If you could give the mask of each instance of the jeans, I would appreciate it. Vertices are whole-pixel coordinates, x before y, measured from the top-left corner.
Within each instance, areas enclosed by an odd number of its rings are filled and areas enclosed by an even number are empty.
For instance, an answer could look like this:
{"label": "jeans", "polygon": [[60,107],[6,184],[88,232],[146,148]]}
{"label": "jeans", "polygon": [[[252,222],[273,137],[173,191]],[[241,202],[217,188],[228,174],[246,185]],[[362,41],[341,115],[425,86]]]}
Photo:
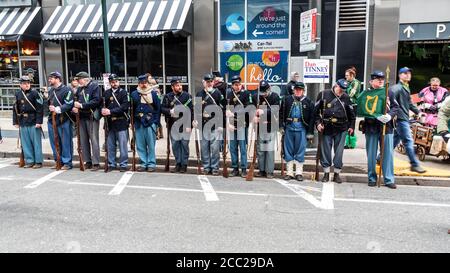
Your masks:
{"label": "jeans", "polygon": [[43,164],[42,143],[42,133],[41,129],[38,129],[34,126],[20,126],[20,138],[24,155],[24,157],[26,164]]}
{"label": "jeans", "polygon": [[239,166],[239,150],[240,152],[240,166],[241,170],[246,170],[248,162],[247,161],[247,154],[248,132],[248,128],[243,127],[238,129],[235,131],[231,132],[232,134],[229,141],[230,150],[232,165],[231,165],[233,169],[237,169]]}
{"label": "jeans", "polygon": [[[61,163],[70,167],[73,167],[72,161],[73,153],[73,135],[71,122],[69,120],[57,126],[58,136],[59,148],[59,152],[61,159]],[[53,152],[53,156],[55,161],[57,160],[56,150],[54,140],[54,135],[51,120],[48,123],[48,131],[50,143]]]}
{"label": "jeans", "polygon": [[[377,180],[376,166],[378,149],[379,144],[380,140],[380,133],[376,134],[371,134],[365,133],[366,141],[366,150],[368,162],[368,178],[370,183],[376,182]],[[384,182],[386,185],[395,183],[394,172],[394,167],[393,152],[394,148],[393,141],[394,137],[393,134],[385,134],[385,140],[384,155],[382,165],[384,180]]]}
{"label": "jeans", "polygon": [[[343,155],[345,143],[345,139],[347,132],[343,130],[343,132],[332,135],[323,135],[322,139],[321,148],[321,154],[320,158],[321,164],[325,172],[330,172],[330,168],[333,163],[335,173],[342,169],[343,165]],[[332,150],[334,150],[334,157],[332,160]]]}
{"label": "jeans", "polygon": [[217,129],[212,131],[202,131],[201,148],[201,154],[203,167],[206,172],[214,171],[218,171],[219,169],[220,156],[221,134]]}
{"label": "jeans", "polygon": [[119,163],[120,167],[124,168],[127,167],[128,163],[128,132],[126,131],[109,131],[108,138],[108,162],[109,166],[116,167],[116,161],[117,141],[119,145],[120,156],[119,159]]}
{"label": "jeans", "polygon": [[171,136],[172,149],[175,159],[177,165],[186,166],[188,165],[189,155],[189,139],[184,139],[176,140]]}
{"label": "jeans", "polygon": [[397,127],[395,131],[394,137],[394,141],[393,143],[394,147],[397,147],[401,140],[405,147],[406,153],[408,156],[412,167],[418,167],[420,164],[416,156],[414,148],[414,140],[413,140],[409,122],[407,121],[397,121]]}
{"label": "jeans", "polygon": [[148,127],[141,126],[135,130],[136,140],[136,147],[140,160],[141,167],[146,168],[156,168],[156,153],[155,155],[156,136],[157,124],[153,124]]}

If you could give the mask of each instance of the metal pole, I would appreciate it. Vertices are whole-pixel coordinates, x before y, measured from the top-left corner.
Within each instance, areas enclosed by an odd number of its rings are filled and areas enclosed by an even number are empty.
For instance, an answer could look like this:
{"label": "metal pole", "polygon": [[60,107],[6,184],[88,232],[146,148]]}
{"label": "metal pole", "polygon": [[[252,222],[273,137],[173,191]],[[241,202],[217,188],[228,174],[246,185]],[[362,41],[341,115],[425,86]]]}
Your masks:
{"label": "metal pole", "polygon": [[[316,32],[316,49],[313,51],[309,51],[308,54],[308,59],[320,59],[321,57],[321,16],[322,0],[309,0],[309,9],[312,9],[317,8],[316,27],[317,27]],[[311,83],[309,84],[308,85],[308,97],[314,101],[315,101],[320,91],[320,85],[322,84],[316,83]],[[318,137],[316,136],[315,135],[312,147],[317,147]]]}
{"label": "metal pole", "polygon": [[102,6],[102,10],[103,30],[103,37],[104,50],[105,68],[105,72],[107,73],[111,73],[110,57],[109,40],[108,20],[107,19],[107,11],[106,0],[102,0],[101,2]]}

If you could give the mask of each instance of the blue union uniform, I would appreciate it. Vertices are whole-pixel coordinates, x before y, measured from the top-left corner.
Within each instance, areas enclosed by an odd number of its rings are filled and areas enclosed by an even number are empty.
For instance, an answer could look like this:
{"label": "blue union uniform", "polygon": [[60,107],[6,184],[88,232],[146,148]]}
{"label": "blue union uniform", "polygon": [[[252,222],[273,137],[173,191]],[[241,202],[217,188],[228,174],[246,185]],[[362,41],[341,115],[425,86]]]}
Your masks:
{"label": "blue union uniform", "polygon": [[[157,129],[160,124],[161,104],[157,92],[153,90],[146,96],[143,96],[139,91],[139,86],[138,89],[132,92],[131,96],[132,104],[134,109],[136,136],[136,147],[141,163],[141,168],[150,169],[156,169],[156,157],[155,150]],[[151,100],[148,98],[151,97]]]}
{"label": "blue union uniform", "polygon": [[314,105],[312,101],[305,96],[300,97],[296,97],[293,95],[289,95],[283,98],[281,106],[281,112],[280,114],[282,122],[281,124],[285,132],[284,139],[284,158],[287,164],[287,175],[293,177],[293,164],[296,163],[296,175],[302,175],[305,154],[307,141],[307,135],[312,135],[314,128]]}
{"label": "blue union uniform", "polygon": [[25,164],[30,166],[43,163],[42,146],[42,128],[36,128],[36,124],[43,124],[43,100],[39,92],[33,89],[27,90],[23,90],[21,89],[15,93],[16,103],[14,104],[13,115],[13,125],[20,125],[20,138],[24,155]]}

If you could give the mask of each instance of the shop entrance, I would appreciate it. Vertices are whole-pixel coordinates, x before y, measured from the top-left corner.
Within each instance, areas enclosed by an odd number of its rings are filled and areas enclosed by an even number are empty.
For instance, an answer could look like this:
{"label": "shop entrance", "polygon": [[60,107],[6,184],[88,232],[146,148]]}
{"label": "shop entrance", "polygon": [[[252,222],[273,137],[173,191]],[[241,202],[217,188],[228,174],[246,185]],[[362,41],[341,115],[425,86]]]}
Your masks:
{"label": "shop entrance", "polygon": [[443,87],[450,88],[450,41],[416,41],[412,42],[399,42],[398,61],[397,66],[402,67],[407,66],[413,69],[413,78],[411,84],[411,89],[412,93],[418,93],[423,88],[428,85],[430,78],[437,77],[441,79],[442,85]]}

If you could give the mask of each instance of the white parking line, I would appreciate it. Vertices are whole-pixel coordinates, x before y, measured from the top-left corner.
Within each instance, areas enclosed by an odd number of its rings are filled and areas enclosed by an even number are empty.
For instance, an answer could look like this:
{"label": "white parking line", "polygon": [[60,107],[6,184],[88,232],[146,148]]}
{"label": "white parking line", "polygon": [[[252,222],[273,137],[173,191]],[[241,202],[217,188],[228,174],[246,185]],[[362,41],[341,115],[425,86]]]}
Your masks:
{"label": "white parking line", "polygon": [[334,209],[334,201],[333,203],[334,197],[334,183],[328,182],[330,183],[325,183],[324,182],[322,191],[321,204],[323,209]]}
{"label": "white parking line", "polygon": [[4,160],[0,161],[0,169],[10,166],[11,166],[11,165],[13,161],[10,159],[6,159],[8,160]]}
{"label": "white parking line", "polygon": [[128,183],[131,179],[134,173],[132,172],[126,172],[115,186],[109,193],[109,195],[120,195],[127,185]]}
{"label": "white parking line", "polygon": [[317,200],[314,196],[306,192],[297,185],[289,184],[288,182],[278,179],[273,179],[277,182],[288,189],[295,193],[299,196],[307,201],[313,205],[318,208],[323,208],[322,205],[321,201]]}
{"label": "white parking line", "polygon": [[206,176],[202,175],[197,177],[200,183],[204,193],[207,202],[208,201],[219,201],[219,199],[217,195],[209,181],[209,180]]}
{"label": "white parking line", "polygon": [[429,203],[411,202],[396,201],[382,200],[362,199],[358,199],[338,198],[334,198],[335,201],[351,202],[368,203],[390,204],[398,205],[415,206],[436,207],[441,207],[450,208],[450,204]]}
{"label": "white parking line", "polygon": [[65,170],[61,170],[59,171],[55,171],[33,182],[24,187],[24,188],[31,189],[37,188],[39,186],[51,179],[64,172],[65,172]]}

